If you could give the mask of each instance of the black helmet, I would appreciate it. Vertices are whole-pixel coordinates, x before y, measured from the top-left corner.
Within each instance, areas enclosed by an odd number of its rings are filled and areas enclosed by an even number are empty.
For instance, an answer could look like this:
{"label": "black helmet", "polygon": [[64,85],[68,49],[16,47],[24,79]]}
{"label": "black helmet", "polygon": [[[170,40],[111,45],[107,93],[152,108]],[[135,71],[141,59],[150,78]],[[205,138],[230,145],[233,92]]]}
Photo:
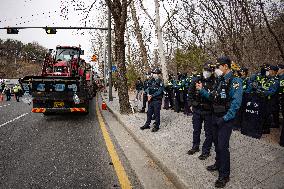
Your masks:
{"label": "black helmet", "polygon": [[248,68],[244,67],[241,67],[240,72],[243,72],[248,73]]}
{"label": "black helmet", "polygon": [[213,71],[213,69],[212,62],[210,61],[208,61],[204,63],[203,68],[205,70],[209,71]]}
{"label": "black helmet", "polygon": [[152,70],[152,73],[155,74],[161,74],[161,70],[158,68],[156,68]]}

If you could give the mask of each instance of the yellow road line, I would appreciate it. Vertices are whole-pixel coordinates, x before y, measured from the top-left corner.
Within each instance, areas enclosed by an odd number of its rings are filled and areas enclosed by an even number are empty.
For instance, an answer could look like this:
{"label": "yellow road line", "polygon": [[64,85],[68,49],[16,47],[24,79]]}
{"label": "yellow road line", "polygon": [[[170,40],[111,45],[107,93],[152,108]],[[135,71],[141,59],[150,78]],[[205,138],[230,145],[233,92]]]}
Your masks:
{"label": "yellow road line", "polygon": [[132,187],[124,168],[122,164],[119,159],[118,155],[111,140],[110,136],[107,130],[101,114],[99,110],[98,101],[96,101],[96,111],[100,127],[102,131],[103,136],[106,143],[107,148],[111,158],[113,164],[117,175],[122,189],[131,189]]}

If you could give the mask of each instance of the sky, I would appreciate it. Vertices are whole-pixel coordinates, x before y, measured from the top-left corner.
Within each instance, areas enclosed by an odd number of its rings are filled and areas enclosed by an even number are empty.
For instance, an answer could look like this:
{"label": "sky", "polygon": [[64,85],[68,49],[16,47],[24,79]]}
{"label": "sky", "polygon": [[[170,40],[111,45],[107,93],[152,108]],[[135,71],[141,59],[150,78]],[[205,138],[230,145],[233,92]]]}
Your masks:
{"label": "sky", "polygon": [[[60,26],[76,26],[81,27],[85,25],[80,19],[85,16],[74,10],[74,6],[69,6],[68,17],[68,21],[61,16],[62,0],[0,0],[0,27],[34,26],[38,27],[53,26],[53,27]],[[7,34],[7,30],[0,30],[0,39],[5,39],[9,38],[18,40],[24,43],[37,42],[41,45],[49,49],[54,49],[58,45],[78,46],[80,44],[83,50],[85,50],[85,56],[82,57],[89,62],[93,52],[92,47],[92,35],[88,33],[91,30],[85,30],[84,35],[81,35],[82,32],[74,30],[58,30],[56,35],[47,35],[44,29],[23,29],[16,35]],[[105,21],[105,26],[100,25],[95,22],[102,18],[107,19],[107,15],[102,15],[95,9],[93,9],[87,20],[86,26],[100,27],[107,27],[107,21]],[[154,16],[154,4],[153,0],[143,0],[144,5],[153,18]],[[157,43],[154,36],[150,45],[151,48],[157,48]],[[86,6],[91,4],[94,0],[82,0]],[[146,19],[146,15],[139,15],[141,24]],[[161,24],[165,20],[166,16],[161,15]],[[99,33],[104,31],[95,31]],[[96,5],[96,8],[101,8]],[[154,34],[154,29],[152,27],[153,32]],[[69,2],[69,0],[63,0]],[[163,12],[161,7],[160,10]]]}
{"label": "sky", "polygon": [[[60,0],[0,0],[0,27],[35,26],[43,27],[48,26],[85,26],[80,20],[82,16],[76,15],[79,13],[71,12],[68,16],[69,20],[65,20],[64,17],[60,16],[61,12],[61,5]],[[19,34],[15,35],[7,34],[7,30],[0,30],[0,38],[5,39],[9,38],[14,39],[27,43],[35,41],[41,45],[49,49],[54,49],[58,45],[78,46],[80,44],[83,50],[85,50],[85,54],[84,58],[87,59],[92,55],[91,50],[91,43],[92,36],[86,33],[85,31],[85,35],[81,35],[81,31],[78,35],[78,31],[74,30],[57,30],[57,34],[53,35],[47,35],[44,29],[24,29],[19,31]]]}

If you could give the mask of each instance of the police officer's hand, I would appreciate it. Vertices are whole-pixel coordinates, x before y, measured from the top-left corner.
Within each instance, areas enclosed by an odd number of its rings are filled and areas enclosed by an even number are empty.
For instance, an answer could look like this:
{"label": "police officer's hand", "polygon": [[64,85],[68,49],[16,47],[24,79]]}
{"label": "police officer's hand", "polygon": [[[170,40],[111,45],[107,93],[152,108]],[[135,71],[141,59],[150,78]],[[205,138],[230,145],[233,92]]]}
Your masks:
{"label": "police officer's hand", "polygon": [[146,96],[148,97],[148,101],[150,101],[152,98],[152,96],[150,95]]}
{"label": "police officer's hand", "polygon": [[201,90],[202,88],[202,83],[200,82],[198,83],[196,83],[196,88],[197,90]]}
{"label": "police officer's hand", "polygon": [[218,126],[222,126],[225,122],[223,118],[224,117],[219,117],[221,118],[217,118],[216,123]]}

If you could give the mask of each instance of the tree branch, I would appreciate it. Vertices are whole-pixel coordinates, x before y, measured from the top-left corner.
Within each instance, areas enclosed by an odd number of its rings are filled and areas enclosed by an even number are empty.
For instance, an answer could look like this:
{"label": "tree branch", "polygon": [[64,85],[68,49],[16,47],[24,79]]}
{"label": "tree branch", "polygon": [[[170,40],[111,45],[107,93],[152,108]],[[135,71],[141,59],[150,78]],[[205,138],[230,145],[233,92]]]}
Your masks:
{"label": "tree branch", "polygon": [[171,18],[178,12],[177,10],[173,10],[172,14],[169,16],[169,14],[164,5],[163,3],[163,6],[167,14],[168,18],[161,27],[161,29],[163,29],[165,25],[169,22],[170,22]]}
{"label": "tree branch", "polygon": [[155,25],[155,21],[150,15],[147,10],[144,6],[142,0],[139,0],[140,2],[141,7],[145,13],[154,25]]}

